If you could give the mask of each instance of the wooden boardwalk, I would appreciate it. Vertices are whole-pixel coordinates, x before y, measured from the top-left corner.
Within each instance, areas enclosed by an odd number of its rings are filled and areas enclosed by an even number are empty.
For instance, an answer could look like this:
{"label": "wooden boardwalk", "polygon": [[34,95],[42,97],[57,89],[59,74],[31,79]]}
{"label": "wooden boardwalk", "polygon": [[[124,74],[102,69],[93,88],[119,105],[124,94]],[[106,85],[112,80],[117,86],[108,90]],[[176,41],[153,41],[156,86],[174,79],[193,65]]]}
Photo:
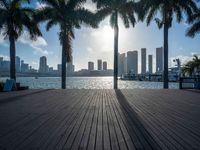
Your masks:
{"label": "wooden boardwalk", "polygon": [[143,149],[148,150],[152,149],[165,150],[200,150],[200,93],[192,91],[168,90],[78,90],[31,90],[26,91],[7,93],[0,93],[0,150],[53,150],[70,149],[74,150],[78,149],[83,150],[126,150]]}

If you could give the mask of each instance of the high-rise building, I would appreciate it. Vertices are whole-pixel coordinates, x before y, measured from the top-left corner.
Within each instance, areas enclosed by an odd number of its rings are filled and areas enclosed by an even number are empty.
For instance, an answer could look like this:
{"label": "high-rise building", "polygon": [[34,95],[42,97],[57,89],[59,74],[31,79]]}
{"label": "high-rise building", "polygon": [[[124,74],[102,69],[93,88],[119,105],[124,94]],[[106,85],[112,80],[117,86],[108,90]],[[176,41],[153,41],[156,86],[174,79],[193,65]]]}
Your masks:
{"label": "high-rise building", "polygon": [[15,60],[16,72],[20,72],[20,66],[21,68],[20,63],[20,57],[18,56],[16,56]]}
{"label": "high-rise building", "polygon": [[148,68],[149,72],[148,70],[149,74],[151,74],[153,73],[153,56],[152,55],[148,55]]}
{"label": "high-rise building", "polygon": [[39,70],[40,73],[46,73],[47,71],[47,58],[45,56],[41,56],[43,57],[40,57],[40,61]]}
{"label": "high-rise building", "polygon": [[163,72],[163,65],[164,67],[163,62],[164,64],[163,58],[164,60],[163,53],[163,49],[161,46],[160,48],[156,48],[156,72]]}
{"label": "high-rise building", "polygon": [[102,60],[100,59],[96,61],[98,62],[97,63],[98,67],[97,66],[98,70],[102,70]]}
{"label": "high-rise building", "polygon": [[29,65],[25,63],[24,62],[22,59],[21,64],[21,72],[28,72],[29,70]]}
{"label": "high-rise building", "polygon": [[3,57],[0,57],[0,71],[2,67]]}
{"label": "high-rise building", "polygon": [[103,63],[103,70],[107,70],[107,62],[105,60]]}
{"label": "high-rise building", "polygon": [[52,73],[53,71],[53,67],[49,67],[48,72]]}
{"label": "high-rise building", "polygon": [[124,73],[127,73],[127,57],[125,57],[124,64]]}
{"label": "high-rise building", "polygon": [[10,71],[10,61],[9,61],[3,60],[5,61],[1,61],[1,69],[0,70],[2,71],[6,71],[6,72]]}
{"label": "high-rise building", "polygon": [[126,58],[125,53],[121,53],[123,54],[118,54],[118,75],[120,76],[125,73],[126,73],[126,68],[125,70],[126,62]]}
{"label": "high-rise building", "polygon": [[69,76],[73,75],[75,68],[73,64],[72,63],[72,62],[68,63],[67,62],[66,75]]}
{"label": "high-rise building", "polygon": [[145,74],[146,72],[146,48],[142,48],[141,51],[141,74]]}
{"label": "high-rise building", "polygon": [[62,65],[60,64],[58,64],[57,67],[58,72],[61,73],[62,69]]}
{"label": "high-rise building", "polygon": [[94,69],[94,62],[88,62],[88,69],[89,71],[93,71]]}
{"label": "high-rise building", "polygon": [[137,76],[138,72],[138,52],[136,51],[130,51],[128,52],[127,53],[127,72],[129,73],[136,74]]}

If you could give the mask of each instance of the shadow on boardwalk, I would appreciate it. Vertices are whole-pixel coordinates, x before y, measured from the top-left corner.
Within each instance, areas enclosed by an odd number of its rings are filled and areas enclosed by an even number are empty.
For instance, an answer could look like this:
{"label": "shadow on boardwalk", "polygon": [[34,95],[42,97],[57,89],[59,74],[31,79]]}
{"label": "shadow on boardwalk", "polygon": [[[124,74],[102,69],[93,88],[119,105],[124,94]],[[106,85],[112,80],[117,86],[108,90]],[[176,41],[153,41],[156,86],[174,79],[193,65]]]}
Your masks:
{"label": "shadow on boardwalk", "polygon": [[130,138],[131,136],[132,141],[134,141],[134,137],[137,136],[139,140],[135,145],[137,149],[152,149],[154,150],[161,149],[161,148],[156,142],[147,130],[143,124],[142,121],[138,115],[130,105],[123,93],[122,94],[121,90],[115,90],[115,93],[118,101],[120,105],[120,107],[125,117],[126,122],[129,132]]}
{"label": "shadow on boardwalk", "polygon": [[46,89],[48,90],[41,90],[33,92],[28,92],[28,93],[16,96],[12,96],[7,98],[2,98],[0,101],[0,105],[3,104],[16,101],[18,100],[22,100],[20,99],[27,96],[29,96],[42,93],[49,91],[51,90]]}

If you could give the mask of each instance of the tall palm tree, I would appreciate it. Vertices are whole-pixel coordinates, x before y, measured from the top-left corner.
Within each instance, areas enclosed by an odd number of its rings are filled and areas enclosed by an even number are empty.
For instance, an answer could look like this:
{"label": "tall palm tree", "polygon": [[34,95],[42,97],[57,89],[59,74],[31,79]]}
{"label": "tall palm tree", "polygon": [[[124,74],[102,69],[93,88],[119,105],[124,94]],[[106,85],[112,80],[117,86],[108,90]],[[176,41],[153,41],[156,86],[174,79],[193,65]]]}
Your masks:
{"label": "tall palm tree", "polygon": [[31,40],[35,40],[37,36],[41,36],[42,35],[40,31],[37,26],[32,19],[33,13],[34,15],[34,10],[30,8],[24,7],[21,5],[25,4],[24,1],[25,0],[0,0],[0,32],[2,32],[4,36],[5,40],[6,39],[8,38],[10,43],[10,78],[16,80],[16,75],[15,60],[16,50],[15,43],[20,35],[22,34],[25,28],[29,31]]}
{"label": "tall palm tree", "polygon": [[191,24],[192,22],[192,25],[187,31],[186,35],[192,37],[193,37],[198,33],[200,33],[200,9],[198,12],[193,15],[192,16],[190,22]]}
{"label": "tall palm tree", "polygon": [[98,10],[96,16],[98,17],[96,17],[99,22],[103,20],[108,16],[110,16],[110,24],[114,29],[114,89],[117,89],[118,87],[117,81],[118,77],[118,41],[119,33],[118,18],[121,17],[126,28],[129,28],[130,24],[134,27],[136,23],[136,20],[134,14],[135,13],[137,12],[137,3],[133,2],[135,1],[125,0],[94,0],[92,1],[97,3],[97,8]]}
{"label": "tall palm tree", "polygon": [[66,64],[67,62],[71,62],[72,56],[72,40],[75,38],[74,33],[74,29],[79,29],[82,22],[83,23],[89,25],[93,27],[97,27],[96,23],[94,21],[94,14],[88,10],[82,7],[81,6],[87,1],[85,0],[43,0],[43,2],[47,5],[44,7],[39,9],[35,17],[36,22],[45,21],[47,21],[46,29],[48,32],[50,28],[55,25],[59,25],[60,28],[59,35],[60,44],[62,45],[62,89],[66,89]]}
{"label": "tall palm tree", "polygon": [[[183,14],[184,12],[188,19],[190,19],[194,11],[197,11],[197,7],[195,2],[192,0],[141,0],[140,3],[143,8],[143,14],[141,14],[141,15],[143,19],[146,17],[146,21],[148,26],[154,18],[160,30],[163,26],[164,36],[164,88],[167,89],[168,87],[168,32],[171,27],[172,27],[172,22],[175,15],[175,17],[177,22],[180,23],[183,19]],[[158,14],[158,12],[161,18],[162,19],[155,18]]]}

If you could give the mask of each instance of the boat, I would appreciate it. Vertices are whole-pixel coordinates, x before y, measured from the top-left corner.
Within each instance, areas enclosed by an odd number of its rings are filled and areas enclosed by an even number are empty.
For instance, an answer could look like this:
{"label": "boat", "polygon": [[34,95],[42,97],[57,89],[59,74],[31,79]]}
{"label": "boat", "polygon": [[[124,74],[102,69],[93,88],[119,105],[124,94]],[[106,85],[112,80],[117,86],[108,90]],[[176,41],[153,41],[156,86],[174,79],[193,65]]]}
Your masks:
{"label": "boat", "polygon": [[131,74],[127,73],[128,74],[122,74],[120,78],[122,80],[136,80],[136,78],[135,74]]}

